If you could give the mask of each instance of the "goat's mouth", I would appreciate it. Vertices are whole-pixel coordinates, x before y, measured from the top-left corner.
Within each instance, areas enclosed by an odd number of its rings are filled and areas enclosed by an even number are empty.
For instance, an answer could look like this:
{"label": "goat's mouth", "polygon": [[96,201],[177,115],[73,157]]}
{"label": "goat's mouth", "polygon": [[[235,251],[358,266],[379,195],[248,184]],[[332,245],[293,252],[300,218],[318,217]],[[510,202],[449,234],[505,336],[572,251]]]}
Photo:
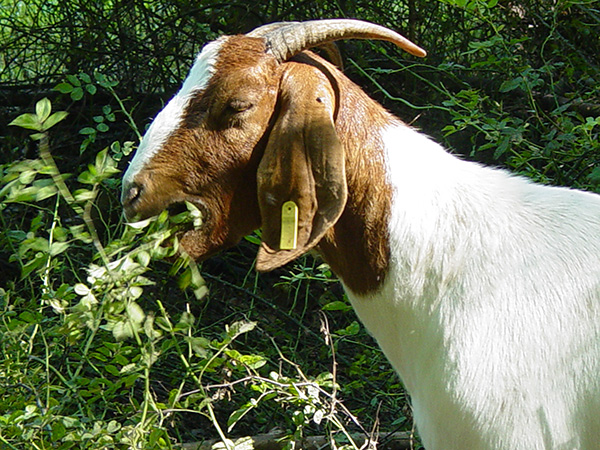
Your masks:
{"label": "goat's mouth", "polygon": [[189,210],[188,209],[185,201],[179,201],[181,202],[176,202],[169,205],[166,209],[168,212],[170,217],[171,216],[176,216],[184,213]]}
{"label": "goat's mouth", "polygon": [[173,202],[167,206],[166,210],[167,210],[172,224],[177,225],[181,228],[180,232],[183,233],[193,230],[198,230],[205,227],[209,218],[208,208],[202,200],[195,198],[189,198],[182,200]]}

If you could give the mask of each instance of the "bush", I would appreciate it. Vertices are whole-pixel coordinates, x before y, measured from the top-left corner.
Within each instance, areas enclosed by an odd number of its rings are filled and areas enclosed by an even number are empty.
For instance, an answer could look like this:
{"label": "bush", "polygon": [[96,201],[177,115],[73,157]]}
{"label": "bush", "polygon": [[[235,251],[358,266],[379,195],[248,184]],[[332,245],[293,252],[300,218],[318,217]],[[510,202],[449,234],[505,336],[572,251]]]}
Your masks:
{"label": "bush", "polygon": [[[200,217],[191,203],[188,211],[172,217],[165,212],[158,217],[134,224],[110,223],[102,234],[106,212],[98,211],[101,194],[117,196],[118,178],[117,160],[132,146],[116,142],[98,152],[92,163],[75,177],[60,172],[51,151],[50,137],[54,127],[68,116],[64,111],[52,113],[49,99],[38,101],[34,113],[25,113],[10,123],[36,132],[30,137],[38,143],[39,158],[21,160],[2,166],[0,198],[3,231],[0,251],[21,268],[0,290],[1,332],[0,395],[0,442],[10,448],[172,448],[177,442],[215,438],[234,448],[227,436],[239,429],[243,434],[259,428],[269,431],[274,415],[285,430],[278,438],[289,440],[289,448],[302,439],[305,428],[322,428],[342,443],[352,437],[346,428],[350,419],[358,423],[336,396],[340,389],[337,378],[330,372],[335,346],[361,333],[355,321],[333,333],[325,333],[331,347],[304,349],[320,355],[314,363],[302,368],[288,357],[303,338],[276,331],[270,317],[274,308],[253,289],[243,288],[244,295],[262,303],[249,309],[243,304],[226,312],[210,310],[204,298],[207,288],[198,266],[183,256],[177,257],[177,228]],[[311,280],[336,285],[328,268],[305,259],[283,278],[281,288],[302,304],[301,292],[308,297],[309,289],[301,286]],[[350,307],[325,291],[318,301],[334,314]],[[297,333],[310,331],[296,319],[295,304],[283,317],[297,322]],[[199,419],[205,429],[190,431],[185,426]],[[87,131],[83,136],[86,150],[92,142]],[[184,303],[173,302],[173,296],[188,298]],[[308,341],[321,341],[321,337],[313,332]],[[64,83],[56,87],[70,95]],[[251,343],[262,334],[261,345]],[[342,390],[354,393],[355,386]],[[112,83],[99,88],[113,89]]]}

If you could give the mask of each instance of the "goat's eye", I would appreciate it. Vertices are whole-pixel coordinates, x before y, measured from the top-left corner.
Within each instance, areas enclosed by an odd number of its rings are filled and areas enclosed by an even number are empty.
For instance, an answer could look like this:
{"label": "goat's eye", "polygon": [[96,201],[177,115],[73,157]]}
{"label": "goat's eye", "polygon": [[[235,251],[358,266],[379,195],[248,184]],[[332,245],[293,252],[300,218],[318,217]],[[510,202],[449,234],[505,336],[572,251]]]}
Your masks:
{"label": "goat's eye", "polygon": [[228,111],[232,112],[233,113],[238,113],[243,112],[249,110],[253,106],[252,102],[245,100],[237,99],[233,99],[228,103],[227,107]]}

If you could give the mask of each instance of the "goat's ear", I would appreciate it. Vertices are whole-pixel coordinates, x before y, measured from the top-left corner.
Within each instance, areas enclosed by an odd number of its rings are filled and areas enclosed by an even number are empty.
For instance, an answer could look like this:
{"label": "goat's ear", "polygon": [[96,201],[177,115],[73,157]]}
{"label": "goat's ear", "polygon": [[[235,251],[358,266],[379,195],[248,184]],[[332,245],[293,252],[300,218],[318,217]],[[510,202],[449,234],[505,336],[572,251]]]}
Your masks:
{"label": "goat's ear", "polygon": [[[343,146],[337,136],[334,124],[335,95],[328,79],[319,71],[308,65],[292,63],[284,72],[280,87],[277,116],[268,140],[264,155],[258,168],[258,194],[262,223],[262,243],[257,256],[256,267],[258,271],[269,271],[285,264],[306,252],[316,245],[327,231],[337,220],[345,207],[347,192]],[[290,236],[290,241],[296,243],[281,249],[282,223],[282,210],[284,203],[292,201],[297,206],[297,219],[294,218],[294,205],[287,203],[291,217],[287,220],[291,229],[285,230],[284,234],[297,232],[297,236]]]}

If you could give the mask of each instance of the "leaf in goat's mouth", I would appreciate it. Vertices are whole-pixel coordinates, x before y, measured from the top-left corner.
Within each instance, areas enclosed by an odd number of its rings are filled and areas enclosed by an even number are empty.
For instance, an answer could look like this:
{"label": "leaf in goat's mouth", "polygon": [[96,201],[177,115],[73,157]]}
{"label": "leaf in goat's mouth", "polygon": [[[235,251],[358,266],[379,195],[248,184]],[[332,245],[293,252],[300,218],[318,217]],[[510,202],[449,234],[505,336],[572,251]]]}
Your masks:
{"label": "leaf in goat's mouth", "polygon": [[[199,207],[192,202],[184,201],[171,204],[167,208],[169,224],[182,225],[188,224],[188,228],[190,225],[195,229],[201,228],[204,223],[204,215]],[[153,221],[157,220],[158,216],[154,216],[143,220],[127,222],[127,225],[136,229],[142,229],[147,227]]]}
{"label": "leaf in goat's mouth", "polygon": [[189,202],[186,201],[185,204],[193,220],[193,224],[195,228],[200,228],[203,224],[203,215],[199,208],[195,205],[193,203]]}
{"label": "leaf in goat's mouth", "polygon": [[169,206],[168,210],[170,214],[170,221],[177,224],[192,222],[194,228],[200,228],[203,224],[203,215],[200,209],[192,202],[185,201],[175,203]]}
{"label": "leaf in goat's mouth", "polygon": [[146,219],[134,222],[127,222],[127,225],[133,228],[138,229],[142,229],[148,226],[150,222],[154,221],[156,217],[151,217]]}

